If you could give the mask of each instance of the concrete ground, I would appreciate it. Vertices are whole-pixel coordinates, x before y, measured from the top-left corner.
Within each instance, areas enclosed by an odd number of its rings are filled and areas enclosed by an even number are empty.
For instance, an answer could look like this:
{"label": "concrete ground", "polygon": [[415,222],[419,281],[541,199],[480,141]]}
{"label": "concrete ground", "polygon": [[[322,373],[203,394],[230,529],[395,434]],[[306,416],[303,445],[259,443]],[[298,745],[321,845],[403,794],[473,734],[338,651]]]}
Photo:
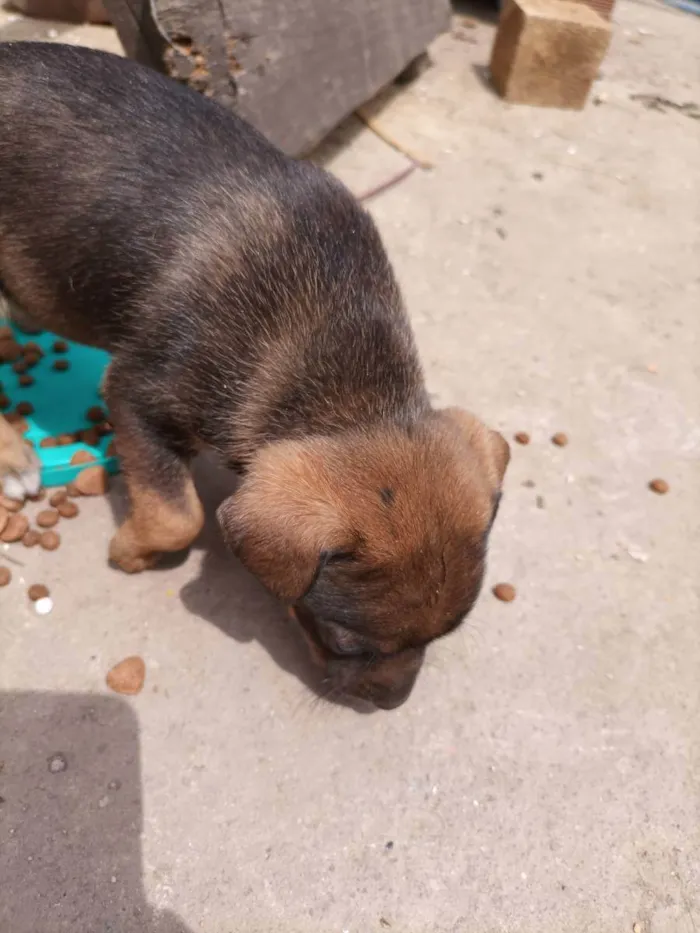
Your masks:
{"label": "concrete ground", "polygon": [[[494,26],[461,24],[434,45],[434,67],[375,111],[382,128],[436,165],[418,172],[371,203],[401,279],[436,403],[467,405],[507,434],[529,430],[533,443],[515,448],[491,551],[488,587],[463,630],[435,646],[412,699],[397,712],[365,715],[316,701],[303,648],[280,608],[226,556],[212,526],[182,566],[129,579],[106,567],[105,549],[114,521],[109,501],[85,501],[59,552],[22,551],[13,585],[0,592],[0,930],[4,933],[344,933],[695,933],[700,927],[700,324],[700,122],[686,112],[633,95],[700,104],[700,20],[654,3],[622,1],[616,14],[615,41],[587,110],[577,114],[506,106],[482,82]],[[407,164],[360,123],[350,121],[318,156],[360,194]],[[130,654],[142,654],[149,668],[145,690],[132,700],[109,693],[103,680],[110,665]],[[25,600],[20,580],[50,585],[55,611],[39,618]],[[109,47],[115,40],[109,29],[69,29],[61,37]],[[213,506],[229,479],[203,468],[202,491]],[[518,600],[500,604],[488,591],[497,580],[516,584]],[[1,25],[0,38],[45,28],[19,20]],[[657,475],[670,482],[670,494],[656,497],[646,486]],[[548,439],[558,429],[569,434],[569,446],[556,449]]]}

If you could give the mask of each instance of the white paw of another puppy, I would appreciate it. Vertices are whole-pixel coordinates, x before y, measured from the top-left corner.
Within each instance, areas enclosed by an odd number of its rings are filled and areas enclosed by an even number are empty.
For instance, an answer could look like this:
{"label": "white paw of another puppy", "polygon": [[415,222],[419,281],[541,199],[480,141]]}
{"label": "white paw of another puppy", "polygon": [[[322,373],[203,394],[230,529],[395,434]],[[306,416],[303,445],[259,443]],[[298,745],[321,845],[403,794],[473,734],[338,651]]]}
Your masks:
{"label": "white paw of another puppy", "polygon": [[25,497],[37,495],[41,487],[41,469],[39,460],[33,450],[15,430],[8,425],[0,415],[0,485],[2,492],[7,498],[23,501]]}

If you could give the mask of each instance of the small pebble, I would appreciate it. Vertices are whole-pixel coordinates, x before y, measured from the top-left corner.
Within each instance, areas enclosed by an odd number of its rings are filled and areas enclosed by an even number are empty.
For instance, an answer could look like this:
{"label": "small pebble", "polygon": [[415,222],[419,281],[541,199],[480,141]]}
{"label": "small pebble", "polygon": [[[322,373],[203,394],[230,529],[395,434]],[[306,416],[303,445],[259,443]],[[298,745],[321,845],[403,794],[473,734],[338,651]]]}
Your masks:
{"label": "small pebble", "polygon": [[517,432],[514,436],[515,441],[519,444],[524,445],[528,445],[530,442],[530,435],[526,432]]}
{"label": "small pebble", "polygon": [[35,610],[38,615],[47,615],[53,610],[53,600],[49,597],[43,597],[35,602],[34,605]]}
{"label": "small pebble", "polygon": [[48,530],[43,532],[40,536],[40,545],[44,550],[51,551],[55,550],[60,546],[61,540],[60,535],[56,532],[52,530]]}
{"label": "small pebble", "polygon": [[12,578],[11,572],[8,568],[4,566],[0,566],[0,587],[7,586],[10,582]]}
{"label": "small pebble", "polygon": [[58,511],[53,509],[46,509],[48,510],[43,510],[37,514],[36,519],[37,525],[42,528],[52,528],[58,523],[60,516]]}
{"label": "small pebble", "polygon": [[53,370],[61,372],[66,371],[70,369],[70,362],[65,359],[59,359],[54,362],[52,366]]}
{"label": "small pebble", "polygon": [[28,594],[29,598],[32,602],[36,602],[38,600],[49,596],[49,590],[44,584],[33,584],[28,589]]}
{"label": "small pebble", "polygon": [[660,495],[663,495],[669,492],[670,488],[669,484],[665,480],[658,478],[656,478],[649,483],[649,488],[654,492]]}
{"label": "small pebble", "polygon": [[492,591],[498,600],[505,602],[512,602],[516,596],[516,590],[510,583],[499,583],[493,587]]}
{"label": "small pebble", "polygon": [[566,447],[569,441],[568,437],[565,433],[561,432],[557,432],[552,436],[551,440],[553,444],[559,447]]}
{"label": "small pebble", "polygon": [[47,761],[48,771],[54,774],[66,771],[68,767],[67,760],[64,754],[59,752],[52,755]]}
{"label": "small pebble", "polygon": [[141,691],[144,685],[146,674],[146,668],[143,659],[137,656],[130,656],[111,668],[106,677],[106,683],[115,692],[126,695],[136,695]]}

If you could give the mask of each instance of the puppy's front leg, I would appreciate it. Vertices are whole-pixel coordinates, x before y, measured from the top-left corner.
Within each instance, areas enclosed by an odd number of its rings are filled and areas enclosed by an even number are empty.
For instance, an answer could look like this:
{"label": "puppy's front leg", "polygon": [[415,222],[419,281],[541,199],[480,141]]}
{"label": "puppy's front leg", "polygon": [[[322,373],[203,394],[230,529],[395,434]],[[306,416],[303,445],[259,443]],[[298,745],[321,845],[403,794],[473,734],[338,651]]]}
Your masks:
{"label": "puppy's front leg", "polygon": [[204,523],[203,510],[192,480],[187,457],[183,452],[185,445],[179,450],[171,431],[165,438],[160,427],[154,424],[141,405],[130,396],[126,380],[115,373],[113,365],[106,383],[106,399],[115,429],[116,441],[130,501],[130,510],[127,518],[111,540],[109,558],[127,573],[139,572],[153,565],[162,552],[175,552],[188,547],[197,536]]}

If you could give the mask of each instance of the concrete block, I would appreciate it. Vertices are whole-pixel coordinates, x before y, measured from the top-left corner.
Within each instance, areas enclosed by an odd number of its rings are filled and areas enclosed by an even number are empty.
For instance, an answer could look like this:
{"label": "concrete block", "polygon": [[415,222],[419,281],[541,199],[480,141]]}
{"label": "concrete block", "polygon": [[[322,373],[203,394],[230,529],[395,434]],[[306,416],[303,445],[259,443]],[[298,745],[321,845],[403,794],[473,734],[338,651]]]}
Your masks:
{"label": "concrete block", "polygon": [[573,109],[582,109],[610,43],[611,29],[610,23],[588,6],[568,0],[505,0],[491,55],[490,69],[493,83],[500,95],[510,102]]}

